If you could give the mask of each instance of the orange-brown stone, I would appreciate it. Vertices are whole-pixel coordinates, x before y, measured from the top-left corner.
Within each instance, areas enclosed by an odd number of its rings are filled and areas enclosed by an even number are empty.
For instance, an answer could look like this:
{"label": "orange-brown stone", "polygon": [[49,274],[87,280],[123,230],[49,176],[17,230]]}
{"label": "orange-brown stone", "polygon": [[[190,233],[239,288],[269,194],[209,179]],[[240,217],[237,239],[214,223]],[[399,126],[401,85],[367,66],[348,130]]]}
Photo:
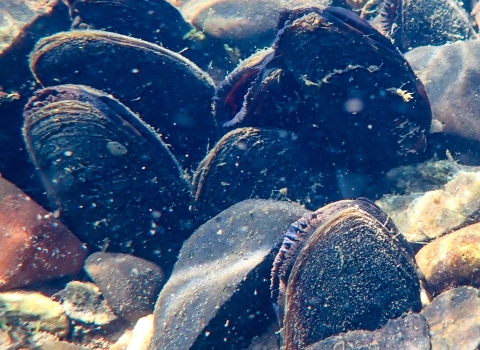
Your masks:
{"label": "orange-brown stone", "polygon": [[66,227],[19,189],[5,179],[0,177],[0,290],[6,290],[71,274],[81,271],[87,252],[84,246]]}
{"label": "orange-brown stone", "polygon": [[480,287],[480,222],[448,234],[430,243],[424,247],[417,253],[416,258],[418,266],[425,276],[427,283],[427,287],[430,292],[439,293],[450,288],[465,285]]}

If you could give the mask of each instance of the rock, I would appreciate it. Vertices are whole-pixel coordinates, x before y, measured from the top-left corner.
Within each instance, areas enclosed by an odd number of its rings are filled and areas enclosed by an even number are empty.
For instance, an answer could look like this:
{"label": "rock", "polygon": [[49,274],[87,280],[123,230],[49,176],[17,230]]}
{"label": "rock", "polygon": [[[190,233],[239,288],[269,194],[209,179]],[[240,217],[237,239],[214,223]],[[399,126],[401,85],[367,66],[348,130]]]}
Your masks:
{"label": "rock", "polygon": [[90,277],[98,287],[114,313],[134,323],[140,318],[152,313],[153,307],[161,287],[164,282],[164,274],[160,267],[153,263],[143,259],[127,254],[119,254],[102,252],[98,252],[89,256],[85,263],[85,270]]}
{"label": "rock", "polygon": [[0,349],[3,350],[14,349],[14,342],[8,331],[1,329],[0,330]]}
{"label": "rock", "polygon": [[[441,122],[441,132],[432,135],[433,139],[438,139],[442,144],[446,144],[455,158],[455,150],[460,147],[459,151],[463,154],[458,157],[468,163],[480,164],[475,158],[478,154],[480,138],[480,125],[478,121],[480,114],[478,107],[480,100],[480,65],[478,59],[480,52],[480,40],[469,40],[441,46],[429,46],[419,47],[409,52],[405,56],[417,75],[424,84],[431,103],[433,118]],[[466,143],[460,140],[474,141],[476,143]]]}
{"label": "rock", "polygon": [[126,350],[131,340],[132,336],[132,329],[127,329],[123,335],[113,344],[109,345],[109,350]]}
{"label": "rock", "polygon": [[278,326],[278,322],[273,322],[270,326],[265,333],[262,334],[253,338],[251,344],[244,350],[279,350],[279,339],[277,334]]}
{"label": "rock", "polygon": [[0,257],[0,290],[5,290],[48,280],[71,274],[77,273],[81,270],[87,251],[81,242],[59,221],[55,217],[37,204],[23,192],[5,179],[0,178],[0,247],[2,247],[2,253]]}
{"label": "rock", "polygon": [[378,183],[371,187],[368,193],[373,198],[377,195],[385,193],[390,193],[406,195],[414,194],[418,197],[418,194],[442,188],[447,183],[453,179],[460,171],[474,171],[480,169],[464,166],[450,160],[438,160],[432,159],[425,162],[393,168],[387,172],[383,178],[378,181]]}
{"label": "rock", "polygon": [[56,335],[61,338],[67,336],[70,326],[69,322],[60,304],[39,293],[29,292],[5,292],[0,294],[0,313],[2,316],[2,325],[8,327],[20,327],[33,333],[35,331],[44,331]]}
{"label": "rock", "polygon": [[172,274],[162,291],[156,304],[154,315],[154,334],[150,349],[209,349],[213,348],[236,349],[247,347],[253,337],[263,333],[275,319],[274,311],[269,297],[270,273],[274,257],[288,226],[307,211],[301,206],[291,203],[263,200],[247,200],[234,205],[213,218],[200,227],[184,244]]}
{"label": "rock", "polygon": [[432,240],[448,232],[468,225],[478,220],[480,212],[480,172],[473,172],[461,171],[441,189],[427,192],[423,194],[412,195],[407,198],[403,198],[387,196],[376,202],[392,219],[401,232],[409,242],[424,242]]}
{"label": "rock", "polygon": [[450,233],[428,244],[419,251],[415,257],[419,268],[423,273],[427,282],[429,292],[434,293],[441,293],[442,291],[463,285],[468,285],[476,287],[480,287],[480,244],[480,223],[477,223]]}
{"label": "rock", "polygon": [[153,314],[146,316],[139,319],[134,328],[132,333],[132,337],[130,342],[126,350],[142,350],[147,349],[153,335],[153,324],[154,318]]}
{"label": "rock", "polygon": [[99,288],[92,283],[86,282],[73,281],[68,283],[65,289],[56,294],[56,298],[60,299],[64,310],[68,317],[75,322],[85,324],[89,324],[97,327],[106,325],[116,320],[118,317],[114,315],[106,303],[103,299]]}
{"label": "rock", "polygon": [[22,36],[25,36],[25,31],[30,29],[31,26],[37,21],[52,14],[61,1],[59,0],[46,1],[24,0],[17,1],[9,0],[5,0],[0,3],[0,11],[2,14],[3,19],[0,26],[0,55],[8,49],[13,46],[16,40],[23,39]]}
{"label": "rock", "polygon": [[219,1],[179,0],[173,2],[178,7],[184,18],[198,28],[214,37],[220,38],[222,41],[233,42],[238,45],[242,40],[250,46],[254,43],[258,43],[260,39],[269,39],[273,41],[276,27],[281,10],[286,9],[291,9],[302,6],[314,6],[322,8],[329,6],[332,0],[264,0],[252,2],[239,2],[235,0]]}
{"label": "rock", "polygon": [[431,304],[424,309],[421,313],[427,320],[430,330],[432,349],[453,349],[472,350],[477,349],[480,345],[480,306],[479,291],[471,287],[459,287],[451,290],[442,294],[433,300]]}
{"label": "rock", "polygon": [[75,344],[64,341],[54,340],[39,340],[35,345],[35,350],[89,350],[90,348]]}
{"label": "rock", "polygon": [[352,331],[327,338],[308,347],[307,350],[332,350],[341,349],[345,350],[350,349],[374,350],[379,349],[402,350],[408,350],[412,349],[421,350],[430,350],[430,338],[428,325],[425,318],[418,314],[410,314],[410,315],[396,319],[389,320],[387,324],[379,330],[371,331]]}

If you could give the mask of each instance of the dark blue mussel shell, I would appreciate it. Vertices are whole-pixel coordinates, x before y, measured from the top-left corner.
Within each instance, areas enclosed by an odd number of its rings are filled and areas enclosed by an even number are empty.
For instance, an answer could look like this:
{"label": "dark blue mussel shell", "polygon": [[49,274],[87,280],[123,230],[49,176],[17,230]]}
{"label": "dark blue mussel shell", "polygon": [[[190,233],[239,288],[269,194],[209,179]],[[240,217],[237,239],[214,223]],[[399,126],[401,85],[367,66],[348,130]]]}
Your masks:
{"label": "dark blue mussel shell", "polygon": [[358,16],[348,10],[330,7],[323,10],[309,8],[294,11],[284,15],[273,47],[254,63],[244,62],[225,81],[217,90],[216,107],[217,120],[226,122],[225,127],[249,126],[262,127],[279,127],[299,133],[315,152],[327,152],[336,166],[362,173],[377,174],[399,165],[422,160],[426,157],[427,134],[431,121],[430,105],[424,87],[402,55],[391,42]]}
{"label": "dark blue mussel shell", "polygon": [[421,309],[419,280],[413,252],[408,243],[385,213],[374,204],[366,199],[360,199],[335,202],[306,215],[291,225],[284,237],[283,243],[273,265],[271,285],[272,297],[277,313],[284,350],[302,349],[329,336],[357,329],[372,330],[382,327],[390,318],[395,318],[408,311],[417,311]]}
{"label": "dark blue mussel shell", "polygon": [[74,85],[63,85],[43,89],[36,92],[25,108],[24,136],[28,151],[41,177],[44,187],[54,206],[58,208],[59,218],[93,251],[103,249],[119,252],[132,253],[149,258],[167,268],[171,266],[183,241],[191,232],[190,213],[188,207],[190,201],[189,186],[183,178],[179,164],[157,134],[133,113],[110,95],[86,86]]}

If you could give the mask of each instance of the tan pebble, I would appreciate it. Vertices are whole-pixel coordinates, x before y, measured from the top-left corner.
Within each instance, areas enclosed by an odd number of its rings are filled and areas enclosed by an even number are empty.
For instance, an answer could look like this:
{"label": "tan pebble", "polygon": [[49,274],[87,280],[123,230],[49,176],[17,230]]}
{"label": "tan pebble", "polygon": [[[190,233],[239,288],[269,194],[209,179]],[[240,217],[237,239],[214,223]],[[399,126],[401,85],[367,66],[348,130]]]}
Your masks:
{"label": "tan pebble", "polygon": [[82,244],[61,222],[54,218],[52,214],[48,212],[32,200],[23,192],[5,179],[0,178],[0,246],[2,250],[0,257],[0,290],[6,290],[79,272],[82,268],[87,252]]}
{"label": "tan pebble", "polygon": [[153,323],[154,317],[152,313],[150,315],[140,318],[137,322],[133,330],[131,340],[126,350],[143,350],[147,349],[152,337],[153,333]]}
{"label": "tan pebble", "polygon": [[3,316],[3,322],[6,327],[20,323],[22,327],[29,328],[36,331],[44,331],[56,335],[61,338],[67,336],[69,329],[69,321],[64,313],[63,308],[60,304],[39,293],[23,292],[5,292],[0,294],[0,312]]}
{"label": "tan pebble", "polygon": [[132,331],[131,329],[127,329],[123,335],[114,343],[116,344],[112,344],[109,346],[109,350],[127,350],[127,348],[131,340],[132,336]]}
{"label": "tan pebble", "polygon": [[407,205],[405,209],[394,211],[387,209],[388,204],[384,199],[383,202],[377,202],[389,215],[402,233],[409,242],[423,242],[432,240],[456,228],[463,226],[468,222],[473,222],[478,221],[479,217],[480,201],[480,172],[462,172],[459,173],[441,189],[429,191],[414,199]]}
{"label": "tan pebble", "polygon": [[422,248],[416,255],[416,259],[418,266],[425,276],[428,290],[433,293],[439,293],[450,288],[455,286],[468,285],[480,287],[480,222],[451,233],[438,239]]}

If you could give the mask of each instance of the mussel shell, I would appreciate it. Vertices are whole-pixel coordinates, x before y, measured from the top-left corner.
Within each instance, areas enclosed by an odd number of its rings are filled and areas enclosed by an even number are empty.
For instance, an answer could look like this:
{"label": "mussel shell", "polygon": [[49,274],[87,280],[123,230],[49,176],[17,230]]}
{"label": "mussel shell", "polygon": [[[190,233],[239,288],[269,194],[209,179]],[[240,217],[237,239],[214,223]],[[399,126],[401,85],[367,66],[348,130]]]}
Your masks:
{"label": "mussel shell", "polygon": [[220,85],[217,90],[215,100],[215,114],[218,122],[224,122],[223,127],[251,126],[256,127],[276,127],[292,131],[298,131],[302,129],[304,118],[301,114],[302,101],[301,88],[291,73],[282,67],[281,61],[276,57],[273,49],[267,48],[256,53],[240,63],[235,70],[230,73]]}
{"label": "mussel shell", "polygon": [[476,34],[469,17],[467,13],[460,3],[456,1],[434,0],[384,0],[379,9],[379,14],[374,21],[377,28],[386,35],[392,38],[395,45],[405,52],[417,47],[430,45],[437,46],[453,42],[467,40],[476,38]]}
{"label": "mussel shell", "polygon": [[321,132],[321,142],[326,142],[331,152],[338,155],[336,164],[360,172],[377,173],[401,164],[418,161],[425,158],[426,136],[431,120],[430,104],[422,84],[401,54],[390,42],[367,23],[351,12],[341,8],[328,8],[323,11],[313,11],[290,18],[279,32],[275,46],[275,55],[281,58],[286,69],[292,73],[301,87],[305,105],[303,112],[304,124]]}
{"label": "mussel shell", "polygon": [[64,83],[84,84],[111,93],[161,134],[163,141],[170,145],[172,151],[184,167],[196,164],[203,158],[209,143],[212,144],[217,138],[216,125],[212,113],[211,100],[214,94],[214,85],[209,76],[188,60],[176,53],[151,43],[118,34],[91,30],[64,32],[40,40],[30,57],[30,66],[38,81],[46,87]]}
{"label": "mussel shell", "polygon": [[90,29],[107,30],[152,42],[159,42],[165,47],[175,51],[178,51],[184,48],[186,43],[183,38],[193,27],[185,21],[179,11],[166,0],[67,0],[71,13],[74,18],[74,28],[77,29],[84,27],[89,27]]}
{"label": "mussel shell", "polygon": [[314,152],[303,147],[303,142],[295,133],[281,130],[254,128],[238,128],[226,134],[215,146],[201,163],[194,175],[193,186],[194,207],[196,211],[207,219],[236,203],[246,199],[265,199],[290,200],[304,204],[308,207],[322,205],[337,198],[337,192],[333,168],[330,162],[323,158],[321,152]]}
{"label": "mussel shell", "polygon": [[48,195],[59,210],[60,219],[93,250],[104,248],[108,250],[139,254],[158,261],[175,257],[168,257],[168,249],[179,249],[182,242],[190,232],[189,187],[182,177],[180,166],[161,139],[134,114],[111,96],[86,86],[62,85],[37,91],[25,108],[24,136],[28,151],[38,170]]}
{"label": "mussel shell", "polygon": [[382,326],[391,318],[395,318],[408,311],[419,311],[421,307],[419,282],[413,253],[408,243],[398,231],[390,219],[375,204],[363,199],[358,200],[336,202],[300,220],[287,232],[284,242],[275,262],[272,277],[272,283],[280,286],[288,279],[278,299],[279,318],[284,349],[301,349],[329,336],[355,329],[373,330]]}

